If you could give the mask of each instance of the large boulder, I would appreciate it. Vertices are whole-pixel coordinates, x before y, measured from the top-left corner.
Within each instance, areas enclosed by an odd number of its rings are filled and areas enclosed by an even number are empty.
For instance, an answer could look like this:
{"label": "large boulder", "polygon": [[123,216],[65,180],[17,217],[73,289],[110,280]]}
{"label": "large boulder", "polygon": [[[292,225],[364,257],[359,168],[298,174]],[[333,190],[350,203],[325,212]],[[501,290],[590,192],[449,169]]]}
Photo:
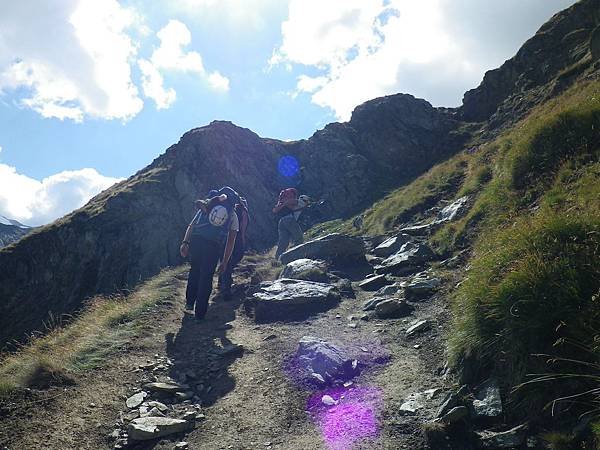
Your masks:
{"label": "large boulder", "polygon": [[334,233],[300,245],[292,248],[281,255],[280,259],[283,264],[288,264],[293,261],[303,258],[324,260],[339,263],[344,263],[364,260],[365,256],[365,248],[362,239],[337,233]]}
{"label": "large boulder", "polygon": [[408,242],[402,246],[398,252],[386,259],[380,265],[375,268],[376,273],[383,274],[388,274],[405,275],[416,271],[423,267],[425,263],[434,259],[436,254],[426,245],[420,243]]}
{"label": "large boulder", "polygon": [[132,420],[129,425],[127,430],[129,438],[135,441],[141,441],[159,438],[172,434],[183,432],[188,430],[192,427],[192,423],[184,420],[164,417],[145,417]]}
{"label": "large boulder", "polygon": [[336,287],[329,284],[284,278],[271,282],[264,282],[259,285],[258,291],[246,300],[246,308],[254,317],[257,322],[285,320],[297,320],[305,318],[315,313],[324,311],[332,307],[342,298]]}
{"label": "large boulder", "polygon": [[492,379],[483,384],[476,393],[476,397],[473,401],[472,406],[472,414],[474,419],[493,419],[501,416],[503,412],[501,394],[499,384],[497,381]]}
{"label": "large boulder", "polygon": [[310,336],[305,336],[300,340],[297,355],[297,360],[299,365],[307,379],[322,385],[340,384],[353,378],[359,373],[358,362],[347,354],[340,348],[318,338]]}
{"label": "large boulder", "polygon": [[400,287],[404,288],[405,298],[412,301],[421,299],[429,296],[439,289],[442,283],[441,279],[437,278],[430,278],[426,276],[417,276],[409,281],[400,283]]}
{"label": "large boulder", "polygon": [[328,282],[327,270],[327,266],[325,262],[311,259],[302,258],[297,260],[293,261],[286,265],[281,274],[280,278],[298,279],[307,281],[324,282]]}

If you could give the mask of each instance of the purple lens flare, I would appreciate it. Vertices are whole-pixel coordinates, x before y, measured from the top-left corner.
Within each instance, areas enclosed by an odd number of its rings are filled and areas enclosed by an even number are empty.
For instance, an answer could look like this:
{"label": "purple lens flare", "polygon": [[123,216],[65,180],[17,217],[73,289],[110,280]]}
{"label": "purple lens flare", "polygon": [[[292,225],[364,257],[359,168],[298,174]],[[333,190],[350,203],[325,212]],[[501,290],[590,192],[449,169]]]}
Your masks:
{"label": "purple lens flare", "polygon": [[[383,404],[383,395],[379,388],[364,386],[366,387],[352,387],[348,388],[338,387],[315,393],[308,399],[307,410],[320,428],[327,446],[331,450],[350,450],[357,443],[375,439],[379,437],[380,431],[378,414]],[[336,402],[333,404],[327,404],[323,402],[323,396],[328,396]]]}

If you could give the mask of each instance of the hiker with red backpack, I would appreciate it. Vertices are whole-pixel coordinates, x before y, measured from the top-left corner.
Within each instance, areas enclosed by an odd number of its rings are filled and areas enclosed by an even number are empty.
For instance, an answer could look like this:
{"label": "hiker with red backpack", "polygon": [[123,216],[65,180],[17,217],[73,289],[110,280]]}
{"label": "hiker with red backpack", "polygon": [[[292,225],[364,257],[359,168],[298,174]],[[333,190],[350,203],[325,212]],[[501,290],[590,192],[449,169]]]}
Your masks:
{"label": "hiker with red backpack", "polygon": [[298,191],[294,188],[287,188],[280,192],[278,201],[276,205],[273,209],[273,213],[279,217],[278,226],[278,236],[279,234],[278,244],[275,256],[277,260],[287,249],[291,241],[295,245],[300,245],[303,241],[303,232],[298,223],[298,219],[303,209],[309,205],[310,199],[304,195],[298,196]]}
{"label": "hiker with red backpack", "polygon": [[231,256],[229,263],[219,277],[218,283],[220,295],[224,301],[229,301],[232,299],[231,294],[231,289],[233,281],[233,272],[238,263],[242,260],[247,246],[247,230],[250,218],[247,201],[244,197],[240,197],[238,202],[234,208],[234,212],[237,216],[239,224],[239,230]]}
{"label": "hiker with red backpack", "polygon": [[194,310],[196,319],[201,320],[205,317],[208,307],[209,299],[212,291],[213,277],[220,258],[221,262],[217,271],[219,275],[225,272],[230,262],[239,228],[239,221],[234,209],[239,200],[239,196],[231,187],[224,187],[217,191],[215,190],[209,192],[209,198],[205,200],[198,200],[196,204],[198,210],[187,229],[180,248],[181,257],[190,257],[191,265],[186,292],[186,311],[190,312]]}

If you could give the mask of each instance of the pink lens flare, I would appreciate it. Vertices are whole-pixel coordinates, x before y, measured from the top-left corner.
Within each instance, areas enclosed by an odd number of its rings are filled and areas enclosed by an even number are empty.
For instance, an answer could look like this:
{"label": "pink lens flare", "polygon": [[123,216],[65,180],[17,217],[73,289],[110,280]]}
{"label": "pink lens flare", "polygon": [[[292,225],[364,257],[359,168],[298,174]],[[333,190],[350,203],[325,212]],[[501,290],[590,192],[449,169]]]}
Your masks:
{"label": "pink lens flare", "polygon": [[[331,450],[351,450],[356,443],[376,439],[379,435],[380,431],[378,415],[383,403],[381,390],[373,387],[352,387],[348,389],[338,387],[319,392],[310,397],[308,401],[307,409],[320,428],[327,446]],[[328,405],[322,402],[323,396],[330,396],[336,404]]]}

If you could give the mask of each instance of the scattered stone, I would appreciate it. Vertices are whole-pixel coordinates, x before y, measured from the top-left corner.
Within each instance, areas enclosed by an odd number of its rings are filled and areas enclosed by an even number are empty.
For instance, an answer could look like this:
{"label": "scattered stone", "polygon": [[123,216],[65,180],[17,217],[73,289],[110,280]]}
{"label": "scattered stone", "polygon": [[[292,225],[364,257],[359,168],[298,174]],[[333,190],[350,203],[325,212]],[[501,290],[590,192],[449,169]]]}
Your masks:
{"label": "scattered stone", "polygon": [[389,300],[384,300],[378,303],[375,308],[375,315],[380,319],[395,319],[405,317],[409,315],[414,311],[414,307],[413,307],[405,301],[396,299],[387,299]]}
{"label": "scattered stone", "polygon": [[374,297],[374,298],[367,300],[363,303],[362,310],[365,311],[371,311],[375,310],[376,306],[380,303],[386,300],[388,300],[384,297]]}
{"label": "scattered stone", "polygon": [[186,442],[178,442],[175,446],[174,448],[177,450],[180,449],[187,449],[189,448],[189,444]]}
{"label": "scattered stone", "polygon": [[156,407],[152,407],[145,416],[164,417],[165,415],[164,413],[157,408]]}
{"label": "scattered stone", "polygon": [[397,295],[401,288],[400,285],[396,284],[392,284],[392,285],[385,286],[381,288],[374,294],[377,297],[381,297],[392,296]]}
{"label": "scattered stone", "polygon": [[141,391],[129,397],[126,401],[126,406],[131,409],[139,407],[147,396],[149,394],[145,393],[147,392]]}
{"label": "scattered stone", "polygon": [[425,236],[431,233],[436,225],[439,225],[436,221],[428,223],[415,225],[401,229],[403,233],[413,236]]}
{"label": "scattered stone", "polygon": [[434,398],[440,391],[440,389],[436,388],[417,393],[410,394],[405,401],[400,407],[400,414],[408,415],[412,415],[416,414],[417,410],[424,408],[426,401]]}
{"label": "scattered stone", "polygon": [[280,278],[296,279],[309,281],[324,282],[328,282],[327,271],[327,266],[325,262],[306,258],[302,258],[289,262],[281,273]]}
{"label": "scattered stone", "polygon": [[292,279],[280,279],[273,282],[264,282],[260,284],[258,290],[251,298],[246,301],[246,309],[253,312],[255,320],[261,322],[276,320],[291,320],[305,318],[314,313],[325,311],[340,301],[341,297],[339,291],[333,286],[328,284]]}
{"label": "scattered stone", "polygon": [[402,234],[397,236],[392,237],[386,240],[374,249],[374,254],[379,257],[388,257],[399,250],[402,245],[411,240],[410,236],[406,234]]}
{"label": "scattered stone", "polygon": [[414,323],[407,329],[406,334],[407,337],[410,337],[420,332],[425,331],[430,328],[430,324],[429,321],[425,320],[421,320]]}
{"label": "scattered stone", "polygon": [[237,344],[229,344],[219,348],[215,349],[214,353],[222,357],[240,356],[244,351],[244,346]]}
{"label": "scattered stone", "polygon": [[187,391],[183,392],[176,392],[175,395],[176,399],[183,402],[184,401],[192,399],[194,395],[194,392],[190,391]]}
{"label": "scattered stone", "polygon": [[269,334],[269,335],[263,338],[263,341],[267,341],[277,338],[277,335],[273,334]]}
{"label": "scattered stone", "polygon": [[490,379],[480,387],[476,393],[476,399],[472,402],[473,417],[477,419],[486,419],[500,417],[503,411],[499,384],[496,380]]}
{"label": "scattered stone", "polygon": [[288,264],[292,261],[297,260],[302,258],[323,260],[335,262],[339,262],[361,261],[365,259],[365,249],[362,239],[355,237],[334,233],[292,248],[281,255],[280,259],[283,264]]}
{"label": "scattered stone", "polygon": [[359,283],[358,286],[362,289],[366,291],[375,291],[386,285],[391,283],[391,281],[387,279],[386,275],[375,275],[367,278]]}
{"label": "scattered stone", "polygon": [[459,406],[453,408],[440,418],[444,423],[449,425],[454,424],[468,417],[469,411],[467,407],[463,406]]}
{"label": "scattered stone", "polygon": [[366,313],[360,316],[360,320],[365,321],[369,321],[370,319],[370,315]]}
{"label": "scattered stone", "polygon": [[187,431],[190,427],[190,423],[184,420],[168,418],[166,417],[147,417],[135,419],[129,424],[127,432],[130,439],[138,441],[142,441],[161,437],[176,433]]}
{"label": "scattered stone", "polygon": [[332,406],[337,404],[337,400],[336,402],[331,396],[327,395],[323,395],[321,400],[323,404],[327,405],[328,406]]}
{"label": "scattered stone", "polygon": [[422,298],[430,295],[434,292],[440,287],[442,283],[441,279],[437,278],[416,278],[408,282],[401,283],[401,285],[404,289],[407,300],[418,300]]}
{"label": "scattered stone", "polygon": [[431,249],[424,244],[409,242],[402,246],[399,251],[383,261],[380,266],[374,267],[377,274],[405,274],[416,271],[426,263],[434,259],[435,255]]}
{"label": "scattered stone", "polygon": [[437,417],[440,418],[444,416],[451,410],[458,406],[459,406],[459,396],[451,392],[444,401],[440,407],[438,411]]}
{"label": "scattered stone", "polygon": [[520,425],[507,431],[502,432],[482,431],[476,432],[477,437],[482,448],[487,449],[493,449],[516,448],[522,445],[526,437],[527,425]]}
{"label": "scattered stone", "polygon": [[194,411],[186,411],[183,415],[183,417],[182,418],[187,421],[192,421],[196,420],[196,415],[198,414]]}
{"label": "scattered stone", "polygon": [[183,384],[179,384],[174,382],[154,382],[150,383],[144,384],[144,388],[151,391],[158,392],[174,394],[174,393],[187,390],[189,386]]}
{"label": "scattered stone", "polygon": [[417,344],[412,347],[417,350],[421,348],[421,345],[419,344]]}
{"label": "scattered stone", "polygon": [[352,282],[349,279],[345,278],[340,278],[335,284],[335,286],[338,290],[342,296],[349,298],[355,298],[355,295],[354,290],[352,286]]}
{"label": "scattered stone", "polygon": [[334,345],[311,336],[305,336],[300,341],[297,353],[299,365],[305,370],[308,376],[322,384],[331,384],[338,380],[342,382],[348,381],[358,374],[358,366],[357,361],[351,358],[343,351]]}
{"label": "scattered stone", "polygon": [[468,208],[467,209],[469,198],[469,196],[463,196],[450,204],[443,208],[438,215],[437,222],[440,223],[449,222],[457,219],[464,215]]}
{"label": "scattered stone", "polygon": [[350,328],[355,329],[357,328],[357,324],[355,323],[351,323],[347,325]]}
{"label": "scattered stone", "polygon": [[160,402],[156,401],[150,401],[149,403],[148,401],[148,406],[152,408],[156,408],[163,413],[166,413],[169,409],[170,408],[166,405]]}

